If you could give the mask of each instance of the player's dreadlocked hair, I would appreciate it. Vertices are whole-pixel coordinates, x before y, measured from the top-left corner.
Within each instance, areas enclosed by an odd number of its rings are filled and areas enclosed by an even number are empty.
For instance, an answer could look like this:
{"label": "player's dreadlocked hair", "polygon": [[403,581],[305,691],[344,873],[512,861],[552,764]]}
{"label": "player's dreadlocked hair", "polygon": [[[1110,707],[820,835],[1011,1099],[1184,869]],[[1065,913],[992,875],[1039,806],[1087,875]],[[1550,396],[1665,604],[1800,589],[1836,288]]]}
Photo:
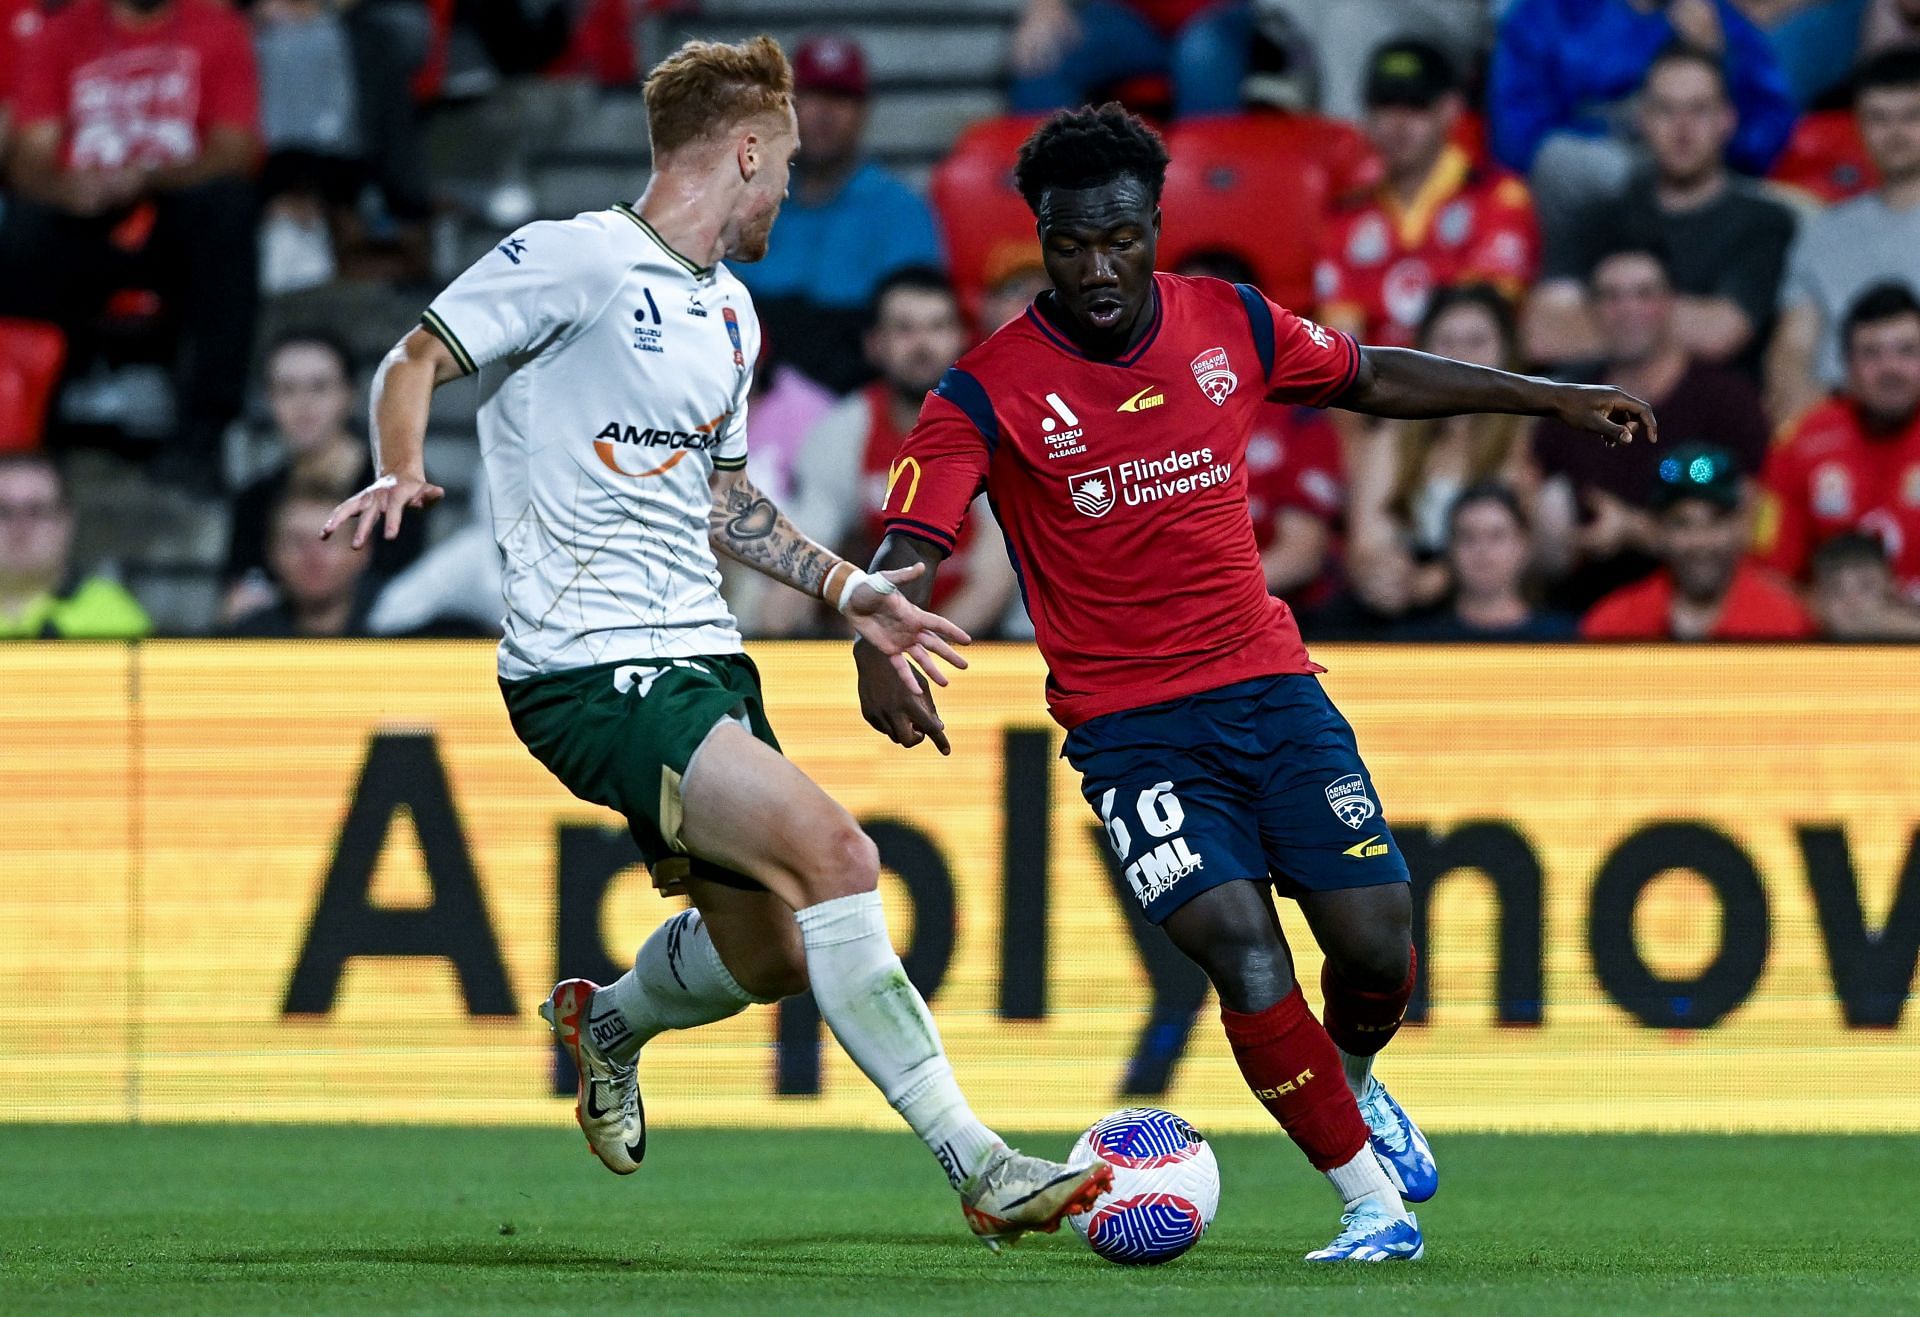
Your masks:
{"label": "player's dreadlocked hair", "polygon": [[1016,185],[1037,216],[1041,197],[1048,188],[1078,189],[1095,186],[1123,176],[1134,178],[1146,186],[1156,205],[1162,193],[1169,157],[1162,139],[1151,127],[1114,101],[1100,106],[1057,112],[1037,129],[1021,147],[1015,171]]}

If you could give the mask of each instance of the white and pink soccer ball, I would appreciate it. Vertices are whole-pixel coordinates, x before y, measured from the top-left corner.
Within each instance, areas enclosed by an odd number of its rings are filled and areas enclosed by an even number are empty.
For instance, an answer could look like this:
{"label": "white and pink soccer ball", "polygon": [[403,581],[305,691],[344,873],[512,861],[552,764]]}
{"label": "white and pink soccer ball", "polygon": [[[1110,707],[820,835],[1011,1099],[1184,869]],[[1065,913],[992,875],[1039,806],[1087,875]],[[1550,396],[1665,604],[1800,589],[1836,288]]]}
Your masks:
{"label": "white and pink soccer ball", "polygon": [[1156,1108],[1129,1108],[1111,1114],[1089,1128],[1076,1143],[1068,1161],[1077,1165],[1095,1157],[1114,1168],[1113,1186],[1086,1212],[1069,1217],[1075,1230],[1096,1254],[1117,1264],[1148,1265],[1171,1261],[1192,1247],[1210,1225],[1219,1204],[1219,1173],[1214,1154],[1202,1136],[1180,1116]]}

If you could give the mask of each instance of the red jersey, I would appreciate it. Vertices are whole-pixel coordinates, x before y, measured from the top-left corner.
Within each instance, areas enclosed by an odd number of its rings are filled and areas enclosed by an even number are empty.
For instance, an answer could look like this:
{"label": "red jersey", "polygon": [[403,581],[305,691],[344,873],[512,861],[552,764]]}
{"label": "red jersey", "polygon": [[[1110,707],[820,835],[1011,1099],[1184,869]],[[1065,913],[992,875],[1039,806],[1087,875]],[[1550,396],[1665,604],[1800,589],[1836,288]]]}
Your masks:
{"label": "red jersey", "polygon": [[1324,406],[1346,391],[1359,369],[1359,348],[1351,338],[1294,316],[1248,285],[1156,274],[1149,328],[1124,357],[1089,360],[1034,306],[964,356],[929,397],[892,473],[885,526],[951,551],[969,503],[984,488],[999,520],[1049,674],[1047,696],[1052,715],[1064,726],[1265,675],[1314,672],[1289,607],[1267,593],[1250,515],[1246,450],[1254,422],[1266,400]]}
{"label": "red jersey", "polygon": [[[1720,612],[1707,638],[1718,640],[1792,640],[1814,636],[1814,623],[1791,588],[1765,568],[1747,559],[1737,569]],[[1624,587],[1601,599],[1580,622],[1580,635],[1586,639],[1671,640],[1672,579],[1663,568],[1643,580]]]}
{"label": "red jersey", "polygon": [[1364,322],[1366,340],[1392,346],[1411,346],[1434,290],[1456,284],[1483,280],[1516,297],[1535,279],[1539,263],[1539,236],[1529,195],[1523,183],[1512,175],[1475,166],[1464,150],[1448,145],[1417,199],[1404,210],[1386,187],[1334,214],[1327,227],[1325,247],[1314,276],[1321,315]]}
{"label": "red jersey", "polygon": [[[1334,529],[1342,519],[1345,498],[1344,467],[1338,432],[1324,414],[1308,408],[1267,403],[1256,414],[1246,453],[1250,511],[1258,549],[1264,554],[1277,537],[1279,513],[1288,509],[1302,511]],[[1333,573],[1324,573],[1295,594],[1302,602],[1319,605],[1334,591]]]}
{"label": "red jersey", "polygon": [[1906,593],[1920,595],[1920,413],[1898,434],[1870,436],[1854,404],[1835,398],[1809,411],[1768,456],[1762,477],[1768,500],[1759,535],[1762,557],[1782,573],[1804,578],[1813,550],[1832,536],[1856,529],[1874,534],[1884,543],[1895,575]]}
{"label": "red jersey", "polygon": [[206,132],[215,125],[258,131],[258,85],[253,49],[246,22],[217,0],[179,0],[168,14],[151,22],[128,23],[116,17],[105,0],[79,0],[48,18],[33,42],[33,56],[18,72],[13,107],[22,128],[49,121],[61,124],[63,159],[69,170],[188,164],[199,156]]}
{"label": "red jersey", "polygon": [[[888,478],[905,437],[892,423],[887,383],[876,380],[860,392],[866,406],[868,425],[865,444],[861,457],[861,496],[858,537],[868,561],[886,534],[884,506],[887,494]],[[970,522],[961,528],[955,548],[956,559],[945,566],[938,576],[929,603],[936,611],[965,584],[967,553],[974,539],[974,528]]]}
{"label": "red jersey", "polygon": [[1262,551],[1271,546],[1276,534],[1275,519],[1283,509],[1298,509],[1330,524],[1338,520],[1344,510],[1344,472],[1338,433],[1322,413],[1304,407],[1267,404],[1256,412],[1247,449],[1250,509],[1257,545]]}

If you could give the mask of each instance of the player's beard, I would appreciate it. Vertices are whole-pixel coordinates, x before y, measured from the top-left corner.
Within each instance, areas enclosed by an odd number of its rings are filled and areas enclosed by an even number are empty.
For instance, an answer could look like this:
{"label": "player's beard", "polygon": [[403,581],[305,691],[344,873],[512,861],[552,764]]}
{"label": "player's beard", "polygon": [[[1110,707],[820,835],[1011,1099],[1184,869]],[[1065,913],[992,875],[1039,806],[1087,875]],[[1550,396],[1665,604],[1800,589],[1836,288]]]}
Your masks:
{"label": "player's beard", "polygon": [[730,256],[738,261],[750,263],[764,258],[768,251],[771,231],[780,208],[776,203],[764,217],[743,230]]}

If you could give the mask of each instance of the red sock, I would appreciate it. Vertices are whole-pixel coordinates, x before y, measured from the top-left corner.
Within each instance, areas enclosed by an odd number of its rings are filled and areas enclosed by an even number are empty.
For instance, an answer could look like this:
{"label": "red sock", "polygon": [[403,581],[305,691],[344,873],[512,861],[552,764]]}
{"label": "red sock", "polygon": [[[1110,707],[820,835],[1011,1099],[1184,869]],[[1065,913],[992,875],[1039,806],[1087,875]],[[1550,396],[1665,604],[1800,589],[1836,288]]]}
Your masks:
{"label": "red sock", "polygon": [[1311,1012],[1297,984],[1284,999],[1264,1011],[1247,1015],[1222,1008],[1223,1025],[1237,1062],[1249,1087],[1318,1170],[1325,1172],[1350,1162],[1367,1144],[1368,1132],[1343,1074],[1340,1058],[1328,1034]]}
{"label": "red sock", "polygon": [[1372,1056],[1381,1051],[1395,1035],[1402,1022],[1412,991],[1416,969],[1415,956],[1410,947],[1408,972],[1404,982],[1396,989],[1384,992],[1361,991],[1343,982],[1336,974],[1331,959],[1323,964],[1322,980],[1325,1029],[1340,1051],[1352,1056]]}

